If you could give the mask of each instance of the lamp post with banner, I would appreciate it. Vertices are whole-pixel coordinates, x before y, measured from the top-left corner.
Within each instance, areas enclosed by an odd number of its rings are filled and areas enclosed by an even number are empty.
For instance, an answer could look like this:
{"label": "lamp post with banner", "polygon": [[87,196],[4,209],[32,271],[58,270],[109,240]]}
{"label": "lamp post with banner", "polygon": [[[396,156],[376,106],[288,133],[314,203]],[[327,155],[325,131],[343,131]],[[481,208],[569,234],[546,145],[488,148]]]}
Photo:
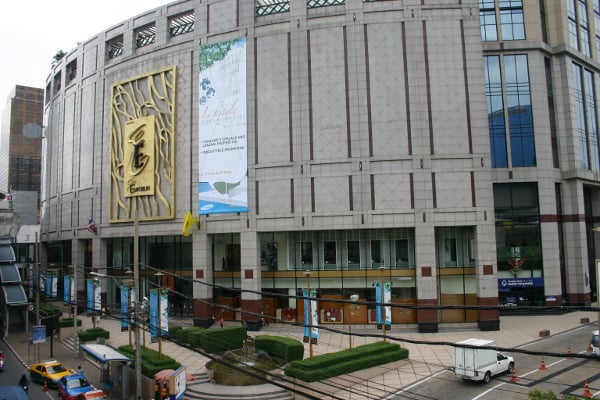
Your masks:
{"label": "lamp post with banner", "polygon": [[157,321],[158,329],[158,341],[159,359],[162,358],[162,314],[163,316],[161,305],[162,289],[161,284],[162,286],[162,277],[165,274],[159,271],[154,274],[157,278],[158,283],[157,288],[157,313],[158,317]]}
{"label": "lamp post with banner", "polygon": [[360,311],[359,306],[355,304],[358,300],[360,295],[356,294],[351,294],[349,299],[353,302],[349,305],[350,314],[349,312],[350,316],[348,323],[349,327],[349,348],[351,351],[352,347],[352,328],[353,316],[358,315]]}
{"label": "lamp post with banner", "polygon": [[306,270],[304,274],[307,279],[307,283],[308,311],[308,331],[309,353],[309,358],[313,358],[313,348],[312,343],[313,345],[312,334],[312,301],[310,285],[310,281],[311,271]]}

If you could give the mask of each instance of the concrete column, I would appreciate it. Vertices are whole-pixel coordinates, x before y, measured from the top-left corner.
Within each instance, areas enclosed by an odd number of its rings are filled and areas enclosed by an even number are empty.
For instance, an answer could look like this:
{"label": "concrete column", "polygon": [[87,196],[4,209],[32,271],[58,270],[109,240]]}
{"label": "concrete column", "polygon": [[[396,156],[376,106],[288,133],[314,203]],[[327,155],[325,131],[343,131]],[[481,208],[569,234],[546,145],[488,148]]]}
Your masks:
{"label": "concrete column", "polygon": [[558,211],[555,186],[553,181],[548,182],[542,179],[538,185],[540,210],[540,222],[542,254],[545,299],[545,305],[550,306],[560,306],[563,300],[562,291],[562,286],[560,252],[560,246],[557,215]]}
{"label": "concrete column", "polygon": [[567,294],[567,301],[572,304],[578,304],[585,305],[591,303],[590,280],[588,261],[584,198],[582,181],[575,181],[565,180],[562,185],[563,207],[563,218],[565,262]]}
{"label": "concrete column", "polygon": [[[479,224],[475,233],[477,253],[476,257],[477,261],[477,286],[478,306],[498,307],[498,280],[496,254],[495,225],[493,220],[489,220],[488,224]],[[499,330],[500,326],[499,313],[498,309],[491,309],[487,310],[480,310],[478,314],[478,325],[480,329],[484,331]],[[487,213],[486,218],[493,218],[493,214]]]}
{"label": "concrete column", "polygon": [[211,238],[207,233],[203,232],[193,231],[192,235],[193,257],[193,296],[194,300],[193,307],[194,325],[207,327],[211,326],[214,322],[213,290],[212,286],[213,280],[213,272],[211,250]]}
{"label": "concrete column", "polygon": [[431,333],[438,332],[439,315],[438,310],[434,308],[439,304],[437,293],[437,274],[435,250],[435,231],[432,225],[418,225],[415,229],[415,252],[417,257],[416,264],[417,306],[431,306],[431,309],[417,309],[417,320],[419,332],[424,333]]}
{"label": "concrete column", "polygon": [[240,235],[241,259],[241,283],[242,293],[241,298],[242,320],[247,320],[249,329],[253,328],[252,321],[259,322],[262,309],[261,297],[260,293],[261,289],[260,249],[260,242],[259,237],[256,232],[242,232]]}

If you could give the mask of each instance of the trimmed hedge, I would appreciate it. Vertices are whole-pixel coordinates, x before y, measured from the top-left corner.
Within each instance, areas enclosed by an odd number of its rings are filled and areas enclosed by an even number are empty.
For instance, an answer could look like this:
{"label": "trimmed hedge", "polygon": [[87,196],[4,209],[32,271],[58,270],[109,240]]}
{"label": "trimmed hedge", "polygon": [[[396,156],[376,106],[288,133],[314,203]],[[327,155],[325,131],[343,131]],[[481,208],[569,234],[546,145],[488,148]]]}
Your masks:
{"label": "trimmed hedge", "polygon": [[[141,346],[141,356],[142,374],[147,377],[153,379],[156,373],[166,369],[171,369],[176,370],[182,365],[176,361],[163,353],[160,357],[157,351]],[[119,353],[120,352],[135,361],[135,351],[133,346],[125,345],[118,348]],[[135,369],[135,363],[131,363],[132,368]]]}
{"label": "trimmed hedge", "polygon": [[308,382],[318,381],[372,367],[408,358],[408,350],[392,343],[378,342],[357,347],[351,350],[346,350],[339,352],[326,354],[300,361],[293,361],[283,372],[288,376],[293,377]]}
{"label": "trimmed hedge", "polygon": [[173,333],[170,327],[169,332],[169,336],[173,335],[178,339],[180,340],[191,344],[190,334],[191,335],[195,333],[202,333],[206,331],[206,329],[201,327],[189,327],[187,328],[183,328],[174,332]]}
{"label": "trimmed hedge", "polygon": [[228,328],[212,329],[200,331],[195,331],[188,334],[189,342],[193,347],[200,347],[210,353],[222,353],[226,351],[242,348],[246,340],[247,336],[246,328],[242,327],[226,327]]}
{"label": "trimmed hedge", "polygon": [[[59,320],[59,325],[61,328],[72,327],[74,326],[74,318],[64,318]],[[77,326],[82,326],[82,322],[81,319],[77,319]]]}
{"label": "trimmed hedge", "polygon": [[110,337],[110,332],[104,329],[100,328],[91,328],[86,330],[78,332],[80,342],[94,341],[98,338],[102,338],[107,339]]}
{"label": "trimmed hedge", "polygon": [[284,360],[285,362],[289,362],[297,360],[302,360],[304,355],[304,344],[298,340],[280,336],[260,335],[255,337],[254,345],[256,350],[261,350],[266,352],[272,356]]}

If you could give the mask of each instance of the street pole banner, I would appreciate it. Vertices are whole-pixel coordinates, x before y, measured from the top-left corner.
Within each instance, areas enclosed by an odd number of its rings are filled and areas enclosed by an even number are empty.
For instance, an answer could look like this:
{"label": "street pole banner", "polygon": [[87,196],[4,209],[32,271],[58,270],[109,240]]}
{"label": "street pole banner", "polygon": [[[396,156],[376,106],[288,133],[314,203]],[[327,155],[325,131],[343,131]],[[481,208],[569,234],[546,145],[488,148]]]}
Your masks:
{"label": "street pole banner", "polygon": [[311,301],[311,311],[312,323],[311,340],[313,344],[317,344],[318,340],[318,313],[316,297],[317,297],[316,293],[316,289],[311,289],[310,293]]}
{"label": "street pole banner", "polygon": [[391,328],[392,317],[391,304],[390,306],[391,300],[391,282],[384,282],[383,293],[383,303],[386,304],[385,309],[385,320],[386,330],[390,330]]}
{"label": "street pole banner", "polygon": [[310,332],[309,323],[309,316],[310,318],[309,311],[309,306],[308,293],[307,289],[303,289],[304,305],[304,333],[303,342],[308,343],[309,341]]}
{"label": "street pole banner", "polygon": [[382,329],[382,290],[380,282],[375,283],[376,293],[376,321],[377,329]]}
{"label": "street pole banner", "polygon": [[71,294],[71,276],[67,275],[64,276],[63,291],[63,301],[64,305],[71,304],[72,299]]}
{"label": "street pole banner", "polygon": [[58,274],[55,272],[51,274],[52,276],[52,281],[51,279],[52,284],[51,291],[51,298],[55,300],[56,299],[58,298]]}
{"label": "street pole banner", "polygon": [[129,329],[129,311],[131,302],[130,297],[129,287],[125,285],[120,286],[121,292],[121,300],[120,298],[121,306],[121,331],[125,331]]}
{"label": "street pole banner", "polygon": [[159,341],[159,334],[163,337],[168,337],[168,289],[161,289],[159,294],[159,289],[150,289],[149,309],[150,323],[149,329],[152,343]]}

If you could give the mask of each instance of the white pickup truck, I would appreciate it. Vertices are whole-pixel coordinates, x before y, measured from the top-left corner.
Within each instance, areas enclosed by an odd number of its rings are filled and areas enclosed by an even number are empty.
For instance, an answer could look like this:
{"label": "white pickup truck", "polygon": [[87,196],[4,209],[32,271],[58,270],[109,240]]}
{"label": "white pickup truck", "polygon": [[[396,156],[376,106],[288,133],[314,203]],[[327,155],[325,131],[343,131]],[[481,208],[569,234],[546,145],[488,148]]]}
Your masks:
{"label": "white pickup truck", "polygon": [[491,379],[491,377],[502,373],[512,373],[515,365],[513,357],[501,353],[497,351],[495,342],[490,340],[472,338],[457,343],[453,346],[454,350],[453,353],[454,369],[456,376],[466,380],[481,381],[488,383]]}

